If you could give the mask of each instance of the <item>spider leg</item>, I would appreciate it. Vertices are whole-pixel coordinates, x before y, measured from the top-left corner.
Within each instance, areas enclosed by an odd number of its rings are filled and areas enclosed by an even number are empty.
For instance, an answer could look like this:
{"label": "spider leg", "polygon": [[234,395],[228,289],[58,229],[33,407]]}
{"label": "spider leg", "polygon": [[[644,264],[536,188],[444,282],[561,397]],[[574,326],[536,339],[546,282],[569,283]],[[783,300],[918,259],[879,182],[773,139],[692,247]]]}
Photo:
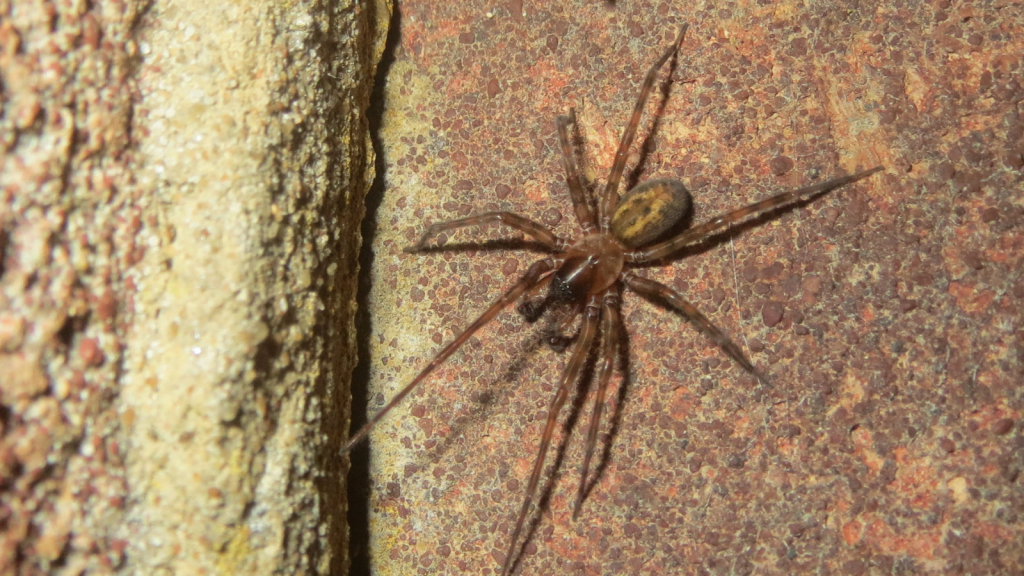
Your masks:
{"label": "spider leg", "polygon": [[526,518],[536,490],[560,411],[564,404],[573,385],[578,379],[597,332],[600,314],[599,301],[601,295],[593,295],[588,299],[579,338],[569,361],[564,370],[555,396],[549,405],[548,416],[530,478],[526,490],[526,495],[511,537],[508,551],[501,571],[502,575],[509,574],[514,562],[517,541]]}
{"label": "spider leg", "polygon": [[441,350],[419,374],[407,385],[398,392],[386,405],[352,436],[341,450],[342,456],[348,452],[393,408],[397,405],[433,371],[465,343],[477,331],[493,319],[500,311],[518,298],[531,287],[541,281],[543,276],[555,268],[559,262],[555,259],[547,258],[536,262],[530,267],[524,276],[451,342]]}
{"label": "spider leg", "polygon": [[540,295],[543,289],[547,287],[553,279],[554,275],[549,274],[531,287],[524,295],[521,302],[517,307],[517,311],[522,315],[527,322],[532,323],[537,321],[548,307],[548,299]]}
{"label": "spider leg", "polygon": [[596,225],[592,208],[580,180],[575,163],[573,150],[568,133],[568,125],[573,119],[569,116],[559,116],[556,121],[561,147],[562,162],[566,173],[566,179],[569,189],[577,220],[586,235],[596,231]]}
{"label": "spider leg", "polygon": [[470,226],[478,226],[495,222],[499,222],[524,233],[551,250],[559,250],[565,245],[565,241],[557,236],[545,226],[514,213],[501,211],[503,212],[489,212],[464,218],[434,223],[425,230],[416,244],[405,249],[406,252],[416,252],[425,248],[429,239],[442,232]]}
{"label": "spider leg", "polygon": [[705,316],[691,304],[683,298],[681,294],[669,287],[652,280],[638,276],[630,272],[624,272],[623,281],[634,291],[647,299],[664,302],[683,315],[694,324],[725,351],[732,358],[746,370],[757,378],[763,385],[771,385],[766,377],[758,371],[744,355],[738,346]]}
{"label": "spider leg", "polygon": [[686,246],[703,241],[716,232],[744,218],[766,212],[790,203],[824,193],[857,181],[883,170],[883,167],[879,166],[874,168],[799,189],[779,194],[739,209],[720,215],[705,223],[689,229],[675,237],[647,248],[626,253],[626,261],[633,263],[646,263],[665,257]]}
{"label": "spider leg", "polygon": [[617,190],[625,165],[628,153],[636,134],[645,104],[657,77],[657,73],[661,67],[678,49],[688,28],[688,24],[684,23],[677,38],[655,63],[648,72],[643,84],[629,123],[623,133],[605,189],[600,206],[600,224],[602,232],[608,232],[610,220],[618,202]]}
{"label": "spider leg", "polygon": [[615,358],[618,348],[618,338],[620,326],[620,316],[619,309],[620,299],[617,285],[607,292],[603,300],[602,322],[601,329],[603,339],[599,362],[596,372],[597,384],[593,410],[589,427],[582,467],[579,487],[573,513],[574,521],[578,516],[585,493],[587,477],[597,439],[607,388],[613,371]]}

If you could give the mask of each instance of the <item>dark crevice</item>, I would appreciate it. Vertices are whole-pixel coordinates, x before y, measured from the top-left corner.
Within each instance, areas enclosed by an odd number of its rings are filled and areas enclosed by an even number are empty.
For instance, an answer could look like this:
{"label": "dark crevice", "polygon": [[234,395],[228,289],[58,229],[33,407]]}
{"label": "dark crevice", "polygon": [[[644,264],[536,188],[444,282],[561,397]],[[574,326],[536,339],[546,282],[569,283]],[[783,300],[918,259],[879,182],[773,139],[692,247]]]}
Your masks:
{"label": "dark crevice", "polygon": [[[389,71],[395,60],[395,52],[399,44],[401,23],[399,6],[395,6],[392,14],[384,50],[377,69],[367,115],[371,140],[376,153],[374,163],[375,175],[365,200],[366,213],[361,226],[362,244],[359,257],[359,270],[355,324],[358,361],[352,376],[352,403],[350,435],[366,423],[368,403],[368,383],[370,375],[370,340],[372,332],[372,322],[368,310],[374,256],[373,245],[377,230],[377,216],[385,188],[386,159],[381,135],[384,110],[385,85]],[[349,551],[351,564],[349,572],[350,576],[367,576],[371,575],[369,543],[369,494],[371,483],[369,472],[369,445],[365,441],[349,453],[350,469],[348,475],[347,492],[350,535]]]}

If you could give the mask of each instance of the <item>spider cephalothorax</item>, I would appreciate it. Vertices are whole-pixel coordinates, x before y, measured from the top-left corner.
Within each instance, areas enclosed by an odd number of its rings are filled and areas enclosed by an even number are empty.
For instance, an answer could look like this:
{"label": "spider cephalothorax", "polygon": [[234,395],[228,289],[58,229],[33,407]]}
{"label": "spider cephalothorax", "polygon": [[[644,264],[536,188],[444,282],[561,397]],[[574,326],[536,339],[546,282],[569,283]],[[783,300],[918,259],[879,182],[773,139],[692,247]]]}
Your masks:
{"label": "spider cephalothorax", "polygon": [[342,453],[349,451],[377,422],[500,311],[525,296],[520,310],[533,321],[545,308],[529,299],[547,284],[550,299],[567,305],[570,321],[581,316],[571,353],[551,403],[525,496],[508,547],[501,574],[507,574],[513,567],[517,542],[533,500],[559,414],[600,335],[600,343],[594,373],[597,384],[574,513],[580,509],[598,433],[606,392],[614,367],[621,324],[619,307],[621,290],[626,287],[645,298],[661,302],[689,320],[743,368],[766,384],[767,380],[744,355],[738,346],[674,289],[636,274],[634,268],[670,257],[685,247],[704,242],[741,220],[804,200],[867,177],[881,170],[881,166],[778,195],[722,215],[664,239],[690,210],[691,196],[680,182],[672,180],[650,180],[637,185],[620,199],[617,190],[644,106],[661,67],[675,54],[687,30],[684,25],[677,39],[648,72],[633,112],[620,141],[607,184],[595,208],[579,178],[569,137],[570,117],[557,118],[562,160],[576,218],[583,232],[577,241],[564,240],[537,222],[510,212],[491,212],[430,225],[410,252],[424,250],[429,240],[444,231],[498,222],[524,233],[544,247],[550,254],[533,264],[511,288],[434,357],[421,372],[350,438]]}

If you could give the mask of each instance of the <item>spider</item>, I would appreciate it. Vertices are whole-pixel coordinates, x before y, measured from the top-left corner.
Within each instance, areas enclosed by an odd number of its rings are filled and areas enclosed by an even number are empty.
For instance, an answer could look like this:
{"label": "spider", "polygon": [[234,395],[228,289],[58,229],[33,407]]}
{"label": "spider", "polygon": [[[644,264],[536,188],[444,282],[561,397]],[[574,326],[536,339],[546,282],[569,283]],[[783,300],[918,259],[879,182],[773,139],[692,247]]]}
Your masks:
{"label": "spider", "polygon": [[[586,482],[599,430],[606,393],[612,375],[621,325],[620,298],[625,287],[645,298],[666,305],[690,321],[745,370],[767,385],[768,380],[745,356],[738,346],[676,290],[637,274],[633,268],[659,262],[687,247],[703,243],[739,221],[804,201],[862,179],[883,169],[877,167],[784,193],[726,213],[669,238],[662,238],[691,210],[689,191],[679,181],[660,179],[640,183],[620,199],[617,189],[647,100],[661,68],[679,49],[689,25],[683,25],[676,39],[648,71],[631,116],[621,138],[607,182],[595,209],[578,175],[569,133],[572,116],[562,116],[556,119],[562,161],[574,211],[583,236],[578,240],[563,240],[542,224],[511,212],[489,212],[430,225],[408,252],[425,251],[429,240],[443,232],[497,222],[525,234],[545,248],[549,255],[533,264],[521,278],[427,364],[420,373],[348,440],[341,453],[346,454],[387,414],[498,313],[522,297],[521,311],[529,321],[536,320],[548,301],[563,304],[570,312],[560,325],[563,331],[582,316],[575,338],[560,339],[573,348],[551,402],[524,499],[508,547],[501,573],[507,574],[514,568],[516,545],[534,498],[558,417],[598,338],[602,335],[594,373],[597,384],[573,514],[577,517],[585,494]],[[547,287],[549,295],[538,306],[531,299]]]}

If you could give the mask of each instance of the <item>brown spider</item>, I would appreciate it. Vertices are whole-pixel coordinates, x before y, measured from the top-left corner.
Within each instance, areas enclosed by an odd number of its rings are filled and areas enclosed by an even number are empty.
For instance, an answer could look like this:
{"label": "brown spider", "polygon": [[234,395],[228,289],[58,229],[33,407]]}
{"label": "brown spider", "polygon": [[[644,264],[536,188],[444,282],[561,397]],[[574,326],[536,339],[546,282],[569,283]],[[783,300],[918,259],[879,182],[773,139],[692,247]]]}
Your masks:
{"label": "brown spider", "polygon": [[645,104],[661,67],[677,52],[688,28],[685,24],[674,42],[648,71],[632,114],[621,139],[596,215],[578,175],[568,131],[571,117],[558,117],[557,124],[563,163],[576,218],[583,231],[582,239],[570,241],[560,238],[543,225],[511,212],[491,212],[430,225],[409,252],[422,251],[428,240],[444,231],[499,222],[527,235],[551,252],[549,256],[533,264],[518,282],[442,350],[425,367],[349,440],[342,450],[343,455],[367,435],[370,429],[419,385],[430,374],[502,310],[525,295],[521,311],[532,321],[544,309],[529,300],[547,285],[549,294],[545,302],[566,303],[571,312],[562,325],[563,330],[578,316],[583,315],[572,352],[551,403],[535,461],[501,572],[506,575],[513,568],[516,544],[534,497],[558,416],[584,366],[599,333],[604,334],[595,370],[597,385],[573,516],[578,515],[585,492],[586,481],[595,446],[606,392],[612,374],[620,329],[620,291],[624,285],[645,298],[666,304],[692,322],[748,372],[767,385],[767,379],[750,362],[735,343],[674,289],[636,274],[629,269],[659,261],[687,247],[704,242],[737,221],[802,201],[867,177],[883,169],[877,167],[775,196],[727,213],[652,245],[686,215],[691,205],[689,193],[680,182],[672,180],[652,180],[641,183],[620,199],[617,190]]}

